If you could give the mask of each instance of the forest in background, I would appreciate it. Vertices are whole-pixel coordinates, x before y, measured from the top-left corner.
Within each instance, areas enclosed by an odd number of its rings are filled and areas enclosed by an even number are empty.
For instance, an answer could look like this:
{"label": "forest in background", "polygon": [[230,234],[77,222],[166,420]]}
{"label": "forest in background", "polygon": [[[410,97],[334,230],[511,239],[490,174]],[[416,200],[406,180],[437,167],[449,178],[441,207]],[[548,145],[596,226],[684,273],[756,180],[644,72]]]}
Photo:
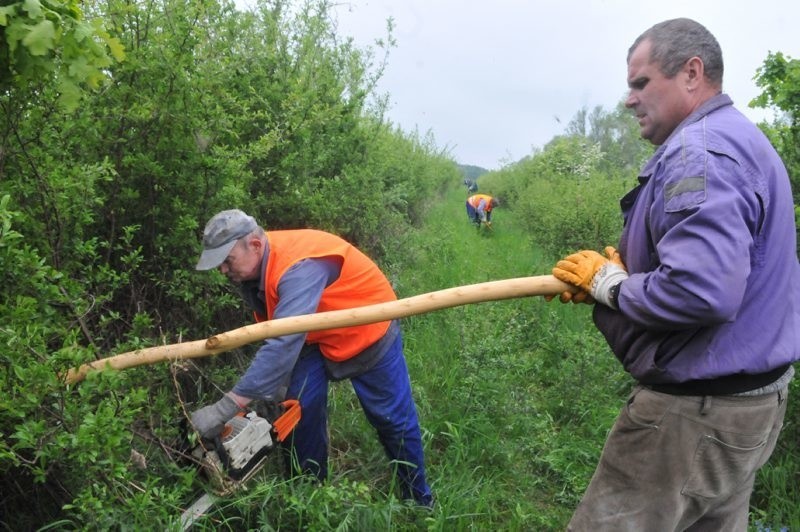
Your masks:
{"label": "forest in background", "polygon": [[[159,520],[166,509],[184,506],[199,480],[176,463],[168,451],[186,407],[217,396],[213,384],[228,381],[249,355],[244,349],[208,361],[185,375],[157,367],[95,374],[80,386],[64,386],[62,372],[84,362],[143,347],[196,339],[248,322],[237,295],[221,276],[193,271],[203,224],[216,211],[236,205],[272,228],[314,227],[338,233],[371,254],[395,280],[408,265],[407,247],[434,202],[444,200],[464,179],[457,162],[435,145],[434,136],[405,132],[384,118],[388,98],[374,91],[393,46],[391,23],[385,39],[374,48],[361,49],[337,33],[328,2],[264,1],[252,12],[238,12],[231,2],[180,0],[80,4],[74,1],[40,3],[31,0],[0,5],[0,272],[1,278],[0,439],[0,520],[6,529],[117,527],[132,515]],[[615,240],[620,229],[616,201],[588,201],[600,197],[618,198],[651,148],[639,141],[634,121],[621,109],[579,109],[563,134],[522,160],[480,177],[480,187],[500,197],[547,260],[577,248],[599,248]],[[780,111],[780,119],[762,126],[788,164],[798,204],[800,165],[800,68],[797,61],[774,52],[755,75],[764,93],[753,103]],[[798,467],[788,457],[783,472],[796,483]],[[143,455],[148,466],[139,470],[132,462],[132,448]],[[575,492],[562,501],[572,505]]]}

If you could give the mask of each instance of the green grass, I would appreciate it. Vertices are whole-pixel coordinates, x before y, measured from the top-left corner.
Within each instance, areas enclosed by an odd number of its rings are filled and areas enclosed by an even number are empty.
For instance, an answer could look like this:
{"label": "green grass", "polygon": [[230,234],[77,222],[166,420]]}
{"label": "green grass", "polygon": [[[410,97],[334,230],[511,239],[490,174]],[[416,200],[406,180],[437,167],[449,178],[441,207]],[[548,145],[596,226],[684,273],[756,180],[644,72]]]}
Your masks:
{"label": "green grass", "polygon": [[[596,352],[606,353],[598,335],[589,327],[589,307],[564,306],[537,298],[523,298],[463,306],[406,318],[403,323],[408,363],[423,429],[430,480],[437,499],[436,510],[423,516],[425,528],[433,530],[501,529],[506,530],[561,530],[592,471],[607,429],[622,401],[618,388],[611,391],[606,408],[597,408],[597,395],[586,386],[596,380],[621,379],[609,357],[590,363]],[[463,195],[456,192],[429,212],[429,223],[405,243],[394,264],[403,264],[392,276],[400,298],[452,287],[495,280],[549,273],[551,265],[531,247],[529,235],[521,234],[510,213],[497,209],[492,231],[476,231],[466,218]],[[370,427],[366,423],[347,384],[335,386],[332,395],[332,446],[335,451],[333,483],[357,480],[369,486],[371,493],[389,493],[391,482],[388,467]],[[400,511],[390,522],[395,530],[419,528],[418,511]],[[389,520],[371,524],[385,527]],[[374,504],[386,504],[380,496]]]}
{"label": "green grass", "polygon": [[[429,479],[437,501],[433,512],[411,507],[396,498],[389,466],[373,432],[365,419],[348,383],[335,384],[331,391],[331,479],[323,488],[302,482],[280,481],[274,463],[252,489],[221,506],[199,529],[322,530],[523,530],[550,531],[563,530],[594,469],[608,431],[632,384],[591,322],[589,306],[545,302],[542,298],[520,298],[457,307],[407,318],[402,321],[409,369],[421,420]],[[510,211],[497,209],[492,231],[477,232],[465,216],[463,191],[458,190],[430,210],[427,223],[390,257],[392,279],[401,298],[462,285],[549,273],[553,260],[539,254]],[[761,472],[755,497],[751,530],[798,529],[796,442],[790,444]]]}
{"label": "green grass", "polygon": [[[437,524],[455,529],[562,530],[595,465],[606,432],[624,397],[612,389],[606,408],[599,409],[590,382],[621,377],[610,358],[590,363],[596,353],[606,354],[599,335],[590,327],[589,307],[545,303],[544,298],[522,298],[458,307],[405,320],[408,362],[420,408],[423,427],[429,435],[428,462],[441,516]],[[549,273],[553,263],[533,249],[531,235],[522,233],[512,213],[501,208],[495,211],[492,231],[476,231],[466,218],[463,196],[456,191],[430,212],[429,223],[407,245],[405,252],[410,260],[399,277],[400,297],[466,284]],[[575,420],[583,420],[584,426],[576,426]]]}

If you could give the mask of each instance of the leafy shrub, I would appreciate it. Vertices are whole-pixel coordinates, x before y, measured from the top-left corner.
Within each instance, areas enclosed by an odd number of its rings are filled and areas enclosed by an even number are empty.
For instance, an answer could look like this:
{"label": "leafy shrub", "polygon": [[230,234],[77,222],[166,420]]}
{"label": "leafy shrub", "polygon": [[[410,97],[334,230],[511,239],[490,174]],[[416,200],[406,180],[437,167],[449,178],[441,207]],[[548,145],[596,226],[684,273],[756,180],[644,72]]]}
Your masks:
{"label": "leafy shrub", "polygon": [[622,219],[619,207],[619,199],[628,191],[622,180],[595,174],[588,179],[534,180],[519,200],[516,208],[520,211],[522,222],[535,242],[546,253],[558,256],[581,249],[601,250],[608,245],[616,245],[622,228]]}
{"label": "leafy shrub", "polygon": [[[67,528],[90,522],[103,529],[124,522],[144,528],[168,522],[165,504],[186,498],[195,478],[180,472],[170,451],[186,410],[220,393],[206,384],[229,385],[248,358],[242,351],[191,366],[207,378],[180,387],[159,368],[141,368],[117,374],[97,375],[70,389],[61,380],[66,369],[120,352],[190,339],[241,326],[250,319],[234,289],[218,273],[194,272],[202,224],[216,211],[237,206],[253,214],[268,228],[317,227],[342,234],[379,259],[425,211],[425,202],[458,173],[455,164],[426,139],[402,133],[382,121],[380,102],[373,110],[367,103],[381,71],[370,53],[336,37],[328,3],[309,3],[300,9],[284,9],[284,2],[265,2],[254,12],[237,12],[231,3],[168,2],[90,5],[91,16],[103,16],[114,37],[93,25],[85,38],[126,49],[124,63],[101,63],[109,80],[102,91],[84,94],[84,105],[73,109],[58,105],[59,89],[50,78],[36,79],[36,91],[23,87],[0,94],[5,118],[0,135],[0,277],[1,382],[0,507],[4,528],[33,529],[47,524]],[[0,8],[0,18],[22,14],[20,2]],[[146,470],[135,467],[131,450],[140,454]],[[64,18],[68,31],[85,23]]]}
{"label": "leafy shrub", "polygon": [[506,208],[514,209],[531,238],[543,253],[558,256],[581,249],[601,250],[608,245],[616,245],[622,226],[619,200],[631,187],[627,185],[634,178],[600,170],[610,162],[596,144],[583,137],[574,135],[555,138],[544,149],[517,163],[484,177],[481,185],[491,187],[495,194],[501,197]]}

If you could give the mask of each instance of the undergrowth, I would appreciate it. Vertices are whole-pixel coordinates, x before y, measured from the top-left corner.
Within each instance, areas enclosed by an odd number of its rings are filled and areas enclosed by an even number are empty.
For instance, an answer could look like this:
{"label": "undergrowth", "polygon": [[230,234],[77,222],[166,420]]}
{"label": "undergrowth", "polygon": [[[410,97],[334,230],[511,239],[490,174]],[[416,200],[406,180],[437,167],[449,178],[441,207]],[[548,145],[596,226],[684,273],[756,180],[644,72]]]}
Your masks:
{"label": "undergrowth", "polygon": [[[402,319],[405,351],[422,427],[428,476],[436,501],[433,509],[422,509],[401,500],[387,459],[348,382],[335,383],[330,390],[330,479],[322,486],[304,479],[285,480],[281,457],[271,455],[266,467],[241,491],[218,501],[192,530],[335,530],[340,531],[563,530],[591,477],[606,436],[633,383],[620,367],[592,323],[589,305],[562,305],[535,296],[461,306]],[[511,211],[496,210],[492,231],[477,232],[465,217],[463,191],[456,190],[429,211],[427,222],[387,256],[385,267],[401,298],[463,285],[550,273],[553,259],[538,251]],[[179,514],[207,488],[195,469],[179,463],[160,464],[161,477],[144,469],[138,482],[120,481],[116,490],[87,491],[75,500],[84,515],[93,503],[99,510],[95,524],[64,519],[45,528],[53,530],[111,529],[128,530],[152,529],[179,530]],[[798,530],[795,414],[790,412],[777,453],[759,475],[752,503],[751,530]],[[139,395],[121,398],[145,413],[163,412],[173,393],[187,406],[219,391],[205,389],[200,381],[187,380],[174,366],[172,380],[147,397]],[[136,449],[154,448],[176,435],[175,424],[150,419],[150,427],[162,427],[152,434],[141,431],[131,444]],[[219,390],[231,385],[248,357],[242,352],[218,361],[229,370],[215,374]],[[141,369],[106,377],[136,381],[141,370],[152,380],[155,369]],[[103,379],[88,382],[85,393],[94,394],[103,389]],[[101,503],[104,497],[116,500],[116,504]]]}

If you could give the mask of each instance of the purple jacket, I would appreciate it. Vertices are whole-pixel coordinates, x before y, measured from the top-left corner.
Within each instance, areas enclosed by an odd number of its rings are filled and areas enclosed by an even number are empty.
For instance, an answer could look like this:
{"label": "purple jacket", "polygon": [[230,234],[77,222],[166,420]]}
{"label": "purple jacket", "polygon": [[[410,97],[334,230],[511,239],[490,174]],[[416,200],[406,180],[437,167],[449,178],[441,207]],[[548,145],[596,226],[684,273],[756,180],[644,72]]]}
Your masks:
{"label": "purple jacket", "polygon": [[[711,99],[682,122],[648,162],[639,176],[640,184],[620,201],[625,222],[619,249],[631,277],[622,283],[619,295],[620,312],[600,304],[595,306],[594,321],[623,365],[639,382],[648,384],[737,379],[780,372],[800,357],[800,265],[797,257],[794,207],[787,172],[777,153],[759,129],[734,108],[728,95],[721,94]],[[744,391],[739,384],[730,392]]]}

